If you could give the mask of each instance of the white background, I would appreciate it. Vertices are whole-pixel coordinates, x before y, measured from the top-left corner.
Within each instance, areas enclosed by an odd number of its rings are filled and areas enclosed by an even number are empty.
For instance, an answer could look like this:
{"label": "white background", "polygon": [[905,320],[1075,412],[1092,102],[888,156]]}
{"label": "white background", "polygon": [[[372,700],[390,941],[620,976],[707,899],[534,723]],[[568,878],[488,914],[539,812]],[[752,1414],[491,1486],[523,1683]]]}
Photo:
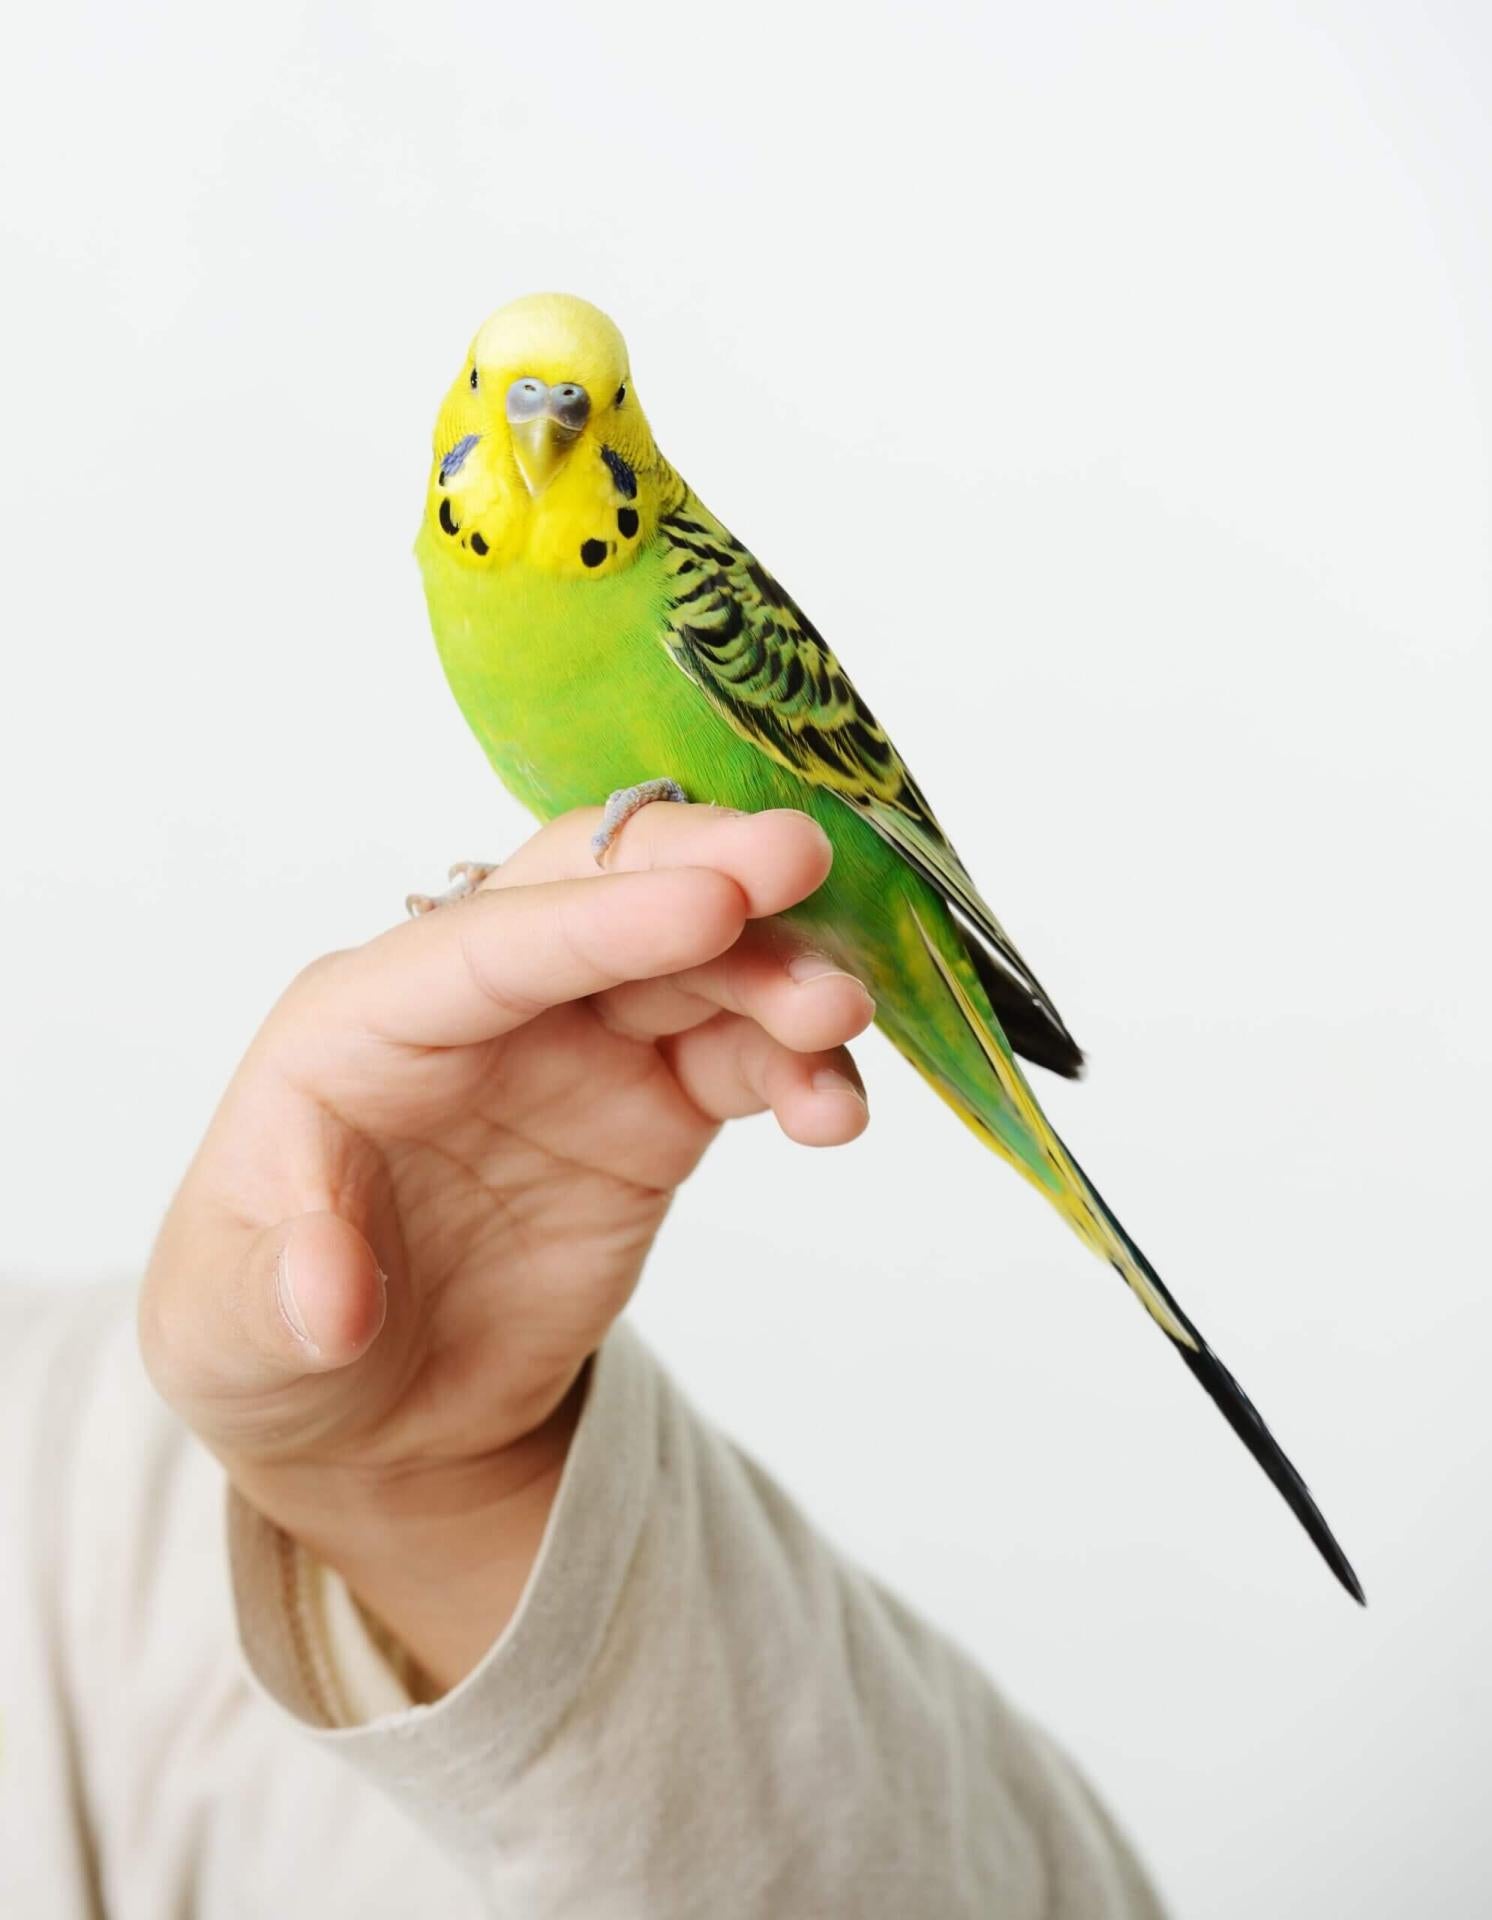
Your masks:
{"label": "white background", "polygon": [[1476,5],[786,8],[625,7],[36,7],[9,22],[0,114],[4,207],[0,828],[2,1261],[61,1280],[139,1266],[174,1181],[257,1017],[302,960],[373,932],[453,857],[500,853],[526,830],[468,738],[436,667],[410,553],[435,405],[483,314],[518,292],[557,284],[596,298],[628,331],[638,388],[666,451],[832,637],[1092,1057],[1086,1085],[1047,1087],[1057,1123],[1301,1462],[1371,1591],[1359,1615],[1143,1315],[1032,1195],[970,1140],[878,1039],[862,1048],[877,1123],[854,1149],[811,1158],[760,1122],[735,1130],[677,1205],[636,1312],[694,1394],[794,1487],[827,1529],[960,1638],[1081,1756],[1186,1916],[1475,1915],[1492,1900],[1492,1771],[1486,947],[1492,375],[1492,47]]}

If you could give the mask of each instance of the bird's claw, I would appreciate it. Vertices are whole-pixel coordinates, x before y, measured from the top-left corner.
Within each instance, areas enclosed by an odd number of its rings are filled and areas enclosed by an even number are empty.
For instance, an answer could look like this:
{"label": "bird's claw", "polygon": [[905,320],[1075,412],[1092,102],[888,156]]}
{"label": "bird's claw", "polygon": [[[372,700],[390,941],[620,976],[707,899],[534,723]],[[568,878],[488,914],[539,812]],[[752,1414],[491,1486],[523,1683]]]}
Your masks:
{"label": "bird's claw", "polygon": [[454,903],[471,896],[496,869],[496,865],[473,862],[457,862],[449,868],[447,877],[454,883],[444,892],[433,896],[414,892],[405,897],[406,912],[413,918],[421,917],[438,907]]}
{"label": "bird's claw", "polygon": [[598,866],[604,866],[606,858],[622,828],[633,815],[649,804],[664,801],[680,804],[688,804],[688,796],[678,782],[668,778],[657,778],[613,791],[606,801],[600,826],[591,839],[591,849]]}

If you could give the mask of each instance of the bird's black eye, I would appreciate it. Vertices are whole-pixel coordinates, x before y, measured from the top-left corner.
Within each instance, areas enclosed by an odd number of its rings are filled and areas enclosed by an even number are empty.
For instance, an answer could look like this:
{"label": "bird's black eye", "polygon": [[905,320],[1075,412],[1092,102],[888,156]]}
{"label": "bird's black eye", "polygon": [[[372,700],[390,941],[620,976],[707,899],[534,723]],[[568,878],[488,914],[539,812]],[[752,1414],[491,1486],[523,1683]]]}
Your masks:
{"label": "bird's black eye", "polygon": [[620,407],[625,399],[626,395],[626,387],[624,383],[617,390],[614,399],[613,406]]}
{"label": "bird's black eye", "polygon": [[477,367],[473,364],[469,377],[469,385],[472,390],[476,390],[479,384]]}

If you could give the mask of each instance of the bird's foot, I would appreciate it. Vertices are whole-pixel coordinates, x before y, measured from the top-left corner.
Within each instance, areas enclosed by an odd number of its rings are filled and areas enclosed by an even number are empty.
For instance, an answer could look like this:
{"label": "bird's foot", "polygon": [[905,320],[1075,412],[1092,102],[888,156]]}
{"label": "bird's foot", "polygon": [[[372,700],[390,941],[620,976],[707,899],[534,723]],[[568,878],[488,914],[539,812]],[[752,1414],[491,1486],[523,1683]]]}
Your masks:
{"label": "bird's foot", "polygon": [[405,906],[410,917],[420,917],[443,905],[448,905],[468,897],[497,869],[496,865],[473,862],[458,862],[449,869],[448,878],[454,883],[444,892],[434,896],[416,893],[406,896]]}
{"label": "bird's foot", "polygon": [[622,828],[633,815],[649,804],[661,801],[688,804],[688,796],[677,782],[668,778],[657,778],[612,792],[606,801],[601,824],[591,841],[591,848],[598,866],[604,866],[606,858]]}

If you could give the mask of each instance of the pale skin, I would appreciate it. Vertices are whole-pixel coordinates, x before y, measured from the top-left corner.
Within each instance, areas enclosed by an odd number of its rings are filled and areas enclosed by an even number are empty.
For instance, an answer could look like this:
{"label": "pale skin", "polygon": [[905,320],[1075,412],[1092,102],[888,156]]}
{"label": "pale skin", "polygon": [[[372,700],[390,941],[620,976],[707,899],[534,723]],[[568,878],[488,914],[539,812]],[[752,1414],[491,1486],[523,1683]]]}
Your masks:
{"label": "pale skin", "polygon": [[631,1295],[672,1196],[728,1119],[771,1110],[791,1141],[829,1147],[855,1139],[869,1116],[847,1045],[875,1013],[865,988],[771,919],[821,885],[833,857],[821,828],[800,813],[737,814],[662,803],[628,820],[599,871],[591,847],[601,811],[571,813],[536,834],[471,896],[308,966],[273,1009],[231,1083],[163,1224],[141,1295],[141,1344],[157,1387],[221,1460],[243,1497],[334,1569],[417,1662],[433,1696],[470,1673],[510,1619],[534,1562],[584,1395],[586,1363]]}

